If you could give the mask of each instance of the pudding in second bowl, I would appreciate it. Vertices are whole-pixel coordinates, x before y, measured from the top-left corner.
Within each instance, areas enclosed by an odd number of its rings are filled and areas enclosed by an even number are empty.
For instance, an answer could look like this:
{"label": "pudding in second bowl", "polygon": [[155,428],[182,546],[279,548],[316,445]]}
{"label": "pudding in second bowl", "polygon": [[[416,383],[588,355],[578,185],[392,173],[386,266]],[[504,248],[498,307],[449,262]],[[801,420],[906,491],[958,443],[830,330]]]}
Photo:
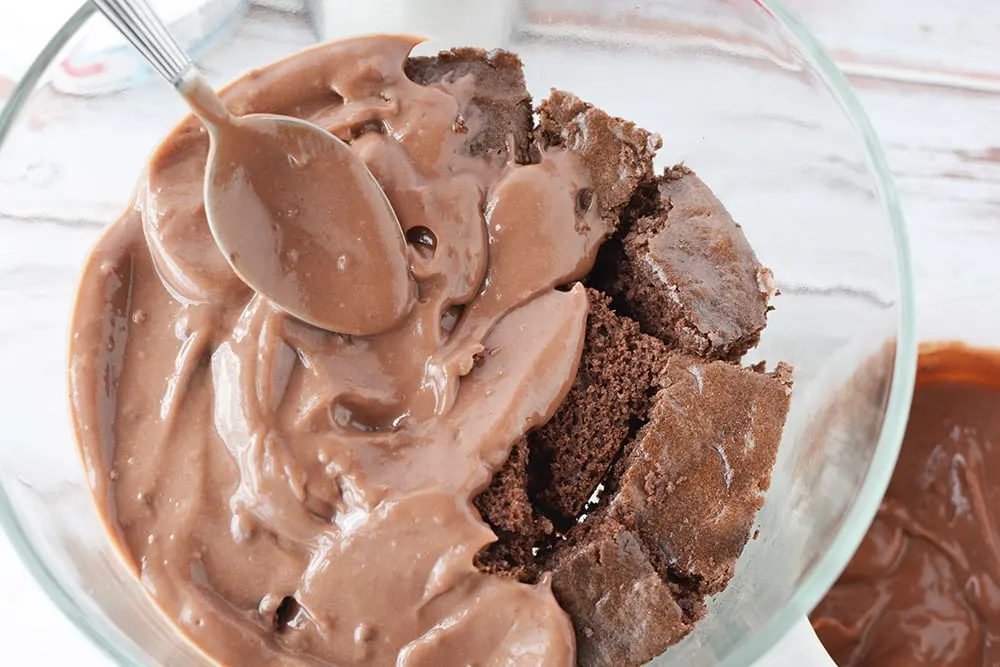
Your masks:
{"label": "pudding in second bowl", "polygon": [[915,395],[899,461],[876,519],[847,569],[811,617],[819,637],[840,667],[933,665],[943,667],[976,667],[1000,662],[1000,534],[994,508],[1000,504],[1000,491],[993,481],[1000,459],[1000,353],[959,343],[934,343],[921,347]]}

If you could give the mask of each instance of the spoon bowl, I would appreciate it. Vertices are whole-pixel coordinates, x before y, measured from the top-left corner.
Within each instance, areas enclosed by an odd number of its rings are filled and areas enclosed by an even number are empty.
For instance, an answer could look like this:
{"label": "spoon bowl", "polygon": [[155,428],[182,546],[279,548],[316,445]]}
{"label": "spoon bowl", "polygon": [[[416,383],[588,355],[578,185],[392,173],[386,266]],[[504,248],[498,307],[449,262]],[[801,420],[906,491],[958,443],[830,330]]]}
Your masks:
{"label": "spoon bowl", "polygon": [[[210,229],[218,246],[242,281],[290,314],[317,327],[350,335],[368,335],[389,330],[408,313],[416,295],[409,276],[406,242],[394,212],[383,191],[362,160],[345,143],[324,130],[305,121],[277,115],[259,114],[230,119],[228,123],[209,123],[212,144],[206,169],[204,200]],[[336,186],[330,187],[331,175],[336,175]]]}

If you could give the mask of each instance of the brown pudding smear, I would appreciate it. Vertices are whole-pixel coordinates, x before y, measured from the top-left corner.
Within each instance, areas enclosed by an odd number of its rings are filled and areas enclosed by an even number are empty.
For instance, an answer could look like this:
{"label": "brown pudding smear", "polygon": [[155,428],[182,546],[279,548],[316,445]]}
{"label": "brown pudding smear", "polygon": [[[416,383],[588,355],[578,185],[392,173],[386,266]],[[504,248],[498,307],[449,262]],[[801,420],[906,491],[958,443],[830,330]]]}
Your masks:
{"label": "brown pudding smear", "polygon": [[1000,475],[1000,351],[973,349],[957,343],[928,345],[921,349],[915,394],[900,458],[874,523],[845,572],[813,614],[812,622],[821,640],[840,667],[926,665],[945,667],[977,667],[1000,664],[1000,486],[990,481]]}
{"label": "brown pudding smear", "polygon": [[[652,164],[660,138],[558,90],[539,105],[536,127],[519,60],[512,53],[459,49],[430,58],[410,58],[413,37],[373,36],[325,45],[251,73],[222,92],[232,114],[281,113],[308,119],[349,143],[381,184],[402,225],[406,262],[385,279],[416,283],[413,304],[384,310],[392,328],[373,336],[349,336],[316,329],[283,312],[245,286],[215,246],[207,225],[202,190],[209,139],[200,122],[188,118],[156,149],[128,212],[101,239],[84,269],[74,322],[70,372],[74,417],[90,482],[113,535],[153,598],[187,637],[224,665],[449,667],[453,665],[631,667],[645,663],[687,634],[706,611],[704,599],[727,585],[768,486],[788,406],[792,369],[737,365],[764,327],[773,288],[739,227],[693,171],[677,168],[655,177]],[[296,192],[339,187],[334,178],[308,170]],[[401,291],[358,283],[358,304]]]}

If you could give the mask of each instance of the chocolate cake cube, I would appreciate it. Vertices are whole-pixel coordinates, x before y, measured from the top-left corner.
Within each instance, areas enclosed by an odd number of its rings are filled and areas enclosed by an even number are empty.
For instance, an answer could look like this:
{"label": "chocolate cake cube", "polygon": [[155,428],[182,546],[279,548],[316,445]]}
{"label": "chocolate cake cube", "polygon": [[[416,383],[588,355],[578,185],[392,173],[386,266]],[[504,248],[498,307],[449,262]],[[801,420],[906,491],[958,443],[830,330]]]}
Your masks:
{"label": "chocolate cake cube", "polygon": [[[537,150],[533,141],[533,129],[534,123],[531,97],[526,88],[521,61],[517,55],[503,50],[486,51],[468,47],[442,52],[432,57],[410,57],[404,68],[408,77],[418,84],[442,88],[459,100],[462,117],[458,122],[468,133],[467,147],[470,153],[505,162],[509,149],[514,148],[516,162],[524,164],[537,162]],[[466,77],[471,77],[470,85],[464,85]],[[507,144],[512,138],[513,146]]]}
{"label": "chocolate cake cube", "polygon": [[666,171],[664,175],[640,189],[626,215],[626,226],[631,227],[622,244],[624,252],[620,260],[618,287],[622,292],[630,313],[641,323],[643,330],[697,356],[735,361],[756,344],[765,325],[770,298],[774,292],[770,271],[760,265],[741,228],[707,186],[690,170],[681,165]]}
{"label": "chocolate cake cube", "polygon": [[594,290],[588,290],[590,310],[579,370],[566,399],[550,421],[515,444],[507,461],[495,474],[490,487],[475,499],[475,504],[500,539],[479,555],[479,567],[492,571],[508,571],[528,580],[540,574],[538,552],[554,531],[549,516],[564,529],[571,527],[622,449],[648,415],[667,353],[663,343],[640,332],[638,324],[611,311],[608,297]]}
{"label": "chocolate cake cube", "polygon": [[661,342],[641,332],[637,323],[612,311],[608,297],[592,289],[587,291],[590,304],[585,342],[578,372],[571,389],[558,411],[541,429],[529,434],[534,471],[539,477],[538,499],[547,510],[565,522],[574,521],[624,445],[648,415],[660,370],[666,362],[666,348]]}
{"label": "chocolate cake cube", "polygon": [[551,96],[539,105],[538,139],[543,148],[561,147],[578,154],[591,172],[593,183],[593,201],[579,201],[580,206],[598,205],[602,216],[611,222],[614,229],[618,224],[618,216],[631,199],[638,185],[653,176],[653,160],[655,153],[662,145],[661,138],[623,119],[614,117],[566,92],[553,89]]}
{"label": "chocolate cake cube", "polygon": [[607,518],[592,526],[579,541],[562,549],[552,562],[552,587],[556,598],[572,619],[577,637],[577,664],[582,667],[637,667],[656,657],[690,631],[692,625],[685,617],[670,588],[657,573],[636,536],[616,521]]}
{"label": "chocolate cake cube", "polygon": [[660,571],[705,595],[722,591],[732,576],[734,565],[749,537],[753,522],[767,490],[788,409],[791,384],[791,368],[781,363],[773,374],[765,373],[761,365],[744,369],[721,361],[710,362],[679,354],[670,357],[663,376],[664,387],[657,395],[648,422],[640,432],[628,456],[621,461],[617,489],[608,504],[609,513],[638,535]]}
{"label": "chocolate cake cube", "polygon": [[536,511],[528,497],[528,464],[529,452],[527,439],[523,438],[514,444],[504,466],[497,471],[489,487],[474,499],[474,503],[484,519],[498,536],[498,541],[490,545],[477,556],[477,565],[481,570],[512,575],[527,580],[533,579],[540,573],[532,549],[553,534],[553,525],[547,518]]}

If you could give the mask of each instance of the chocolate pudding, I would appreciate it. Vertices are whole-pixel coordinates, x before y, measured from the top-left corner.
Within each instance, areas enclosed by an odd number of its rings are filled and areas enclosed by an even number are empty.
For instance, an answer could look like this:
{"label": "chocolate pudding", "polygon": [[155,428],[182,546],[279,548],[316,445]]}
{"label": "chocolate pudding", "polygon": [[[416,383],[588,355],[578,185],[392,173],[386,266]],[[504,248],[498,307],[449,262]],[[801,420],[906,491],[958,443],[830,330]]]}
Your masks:
{"label": "chocolate pudding", "polygon": [[940,667],[978,667],[1000,663],[1000,524],[995,514],[1000,504],[1000,488],[988,483],[1000,461],[1000,353],[951,343],[921,348],[915,393],[900,457],[875,521],[846,570],[812,615],[813,628],[840,667],[932,665]]}
{"label": "chocolate pudding", "polygon": [[[705,613],[704,598],[726,587],[768,485],[791,393],[790,368],[740,367],[738,358],[759,339],[773,294],[770,279],[737,225],[700,179],[687,168],[652,171],[660,137],[559,90],[539,105],[537,123],[517,55],[460,48],[434,57],[409,58],[413,37],[372,36],[324,45],[248,74],[221,93],[232,114],[277,113],[308,119],[349,143],[381,185],[405,232],[406,273],[386,280],[416,286],[413,303],[402,309],[375,302],[387,286],[359,284],[351,298],[383,309],[386,330],[363,336],[323,331],[298,320],[245,286],[216,247],[206,221],[203,185],[209,135],[195,118],[185,119],[153,153],[129,209],[103,235],[84,269],[73,324],[70,375],[75,424],[91,486],[113,539],[154,600],[183,634],[221,664],[240,666],[640,665],[681,639]],[[296,184],[296,193],[337,187],[337,173],[313,184]],[[252,191],[268,205],[268,190]]]}

